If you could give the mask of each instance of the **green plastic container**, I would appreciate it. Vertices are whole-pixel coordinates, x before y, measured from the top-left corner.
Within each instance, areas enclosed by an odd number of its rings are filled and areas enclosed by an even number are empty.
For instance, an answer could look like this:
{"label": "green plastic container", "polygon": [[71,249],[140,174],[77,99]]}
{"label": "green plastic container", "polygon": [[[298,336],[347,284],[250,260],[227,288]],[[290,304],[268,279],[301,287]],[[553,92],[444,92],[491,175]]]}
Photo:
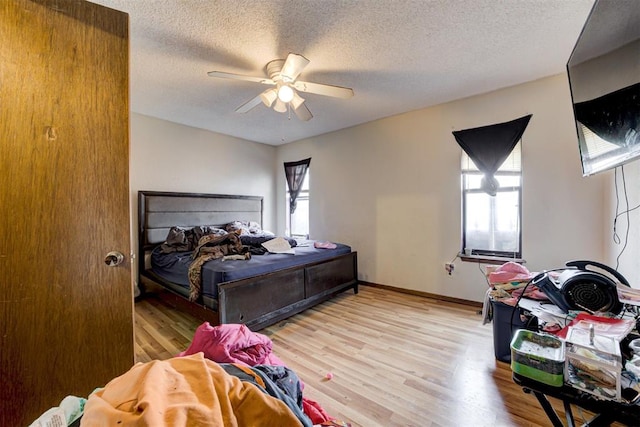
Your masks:
{"label": "green plastic container", "polygon": [[532,331],[521,329],[515,333],[510,345],[511,351],[511,368],[513,372],[547,385],[559,387],[563,386],[564,376],[564,367],[565,351],[564,342],[558,338],[552,335],[542,334]]}

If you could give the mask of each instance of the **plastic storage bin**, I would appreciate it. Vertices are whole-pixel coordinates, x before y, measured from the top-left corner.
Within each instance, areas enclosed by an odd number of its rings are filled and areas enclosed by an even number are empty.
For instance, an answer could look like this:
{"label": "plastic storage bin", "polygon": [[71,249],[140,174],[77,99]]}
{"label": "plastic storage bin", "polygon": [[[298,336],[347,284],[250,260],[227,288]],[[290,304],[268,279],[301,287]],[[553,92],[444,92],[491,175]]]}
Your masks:
{"label": "plastic storage bin", "polygon": [[534,332],[526,330],[518,330],[515,335],[510,345],[511,349],[511,367],[512,371],[520,375],[551,386],[562,387],[564,379],[565,355],[565,349],[563,341],[554,336]]}
{"label": "plastic storage bin", "polygon": [[519,329],[524,329],[537,328],[537,318],[529,319],[532,321],[522,321],[520,315],[523,311],[519,308],[515,308],[516,313],[513,313],[513,325],[512,322],[512,314],[514,307],[498,301],[492,301],[493,319],[493,330],[494,352],[496,359],[503,362],[510,363],[511,359],[511,353],[510,344],[515,332]]}
{"label": "plastic storage bin", "polygon": [[601,399],[621,401],[621,379],[622,361],[619,342],[611,337],[592,334],[587,330],[571,327],[567,335],[566,344],[566,357],[565,374],[568,385],[594,395]]}

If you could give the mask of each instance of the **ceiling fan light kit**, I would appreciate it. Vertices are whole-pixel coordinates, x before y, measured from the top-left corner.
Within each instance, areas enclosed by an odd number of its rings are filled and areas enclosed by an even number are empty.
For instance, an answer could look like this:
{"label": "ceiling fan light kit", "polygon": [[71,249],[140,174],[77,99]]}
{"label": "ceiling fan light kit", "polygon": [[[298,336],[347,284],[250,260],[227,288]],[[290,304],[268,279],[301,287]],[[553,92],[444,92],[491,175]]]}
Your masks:
{"label": "ceiling fan light kit", "polygon": [[272,88],[265,91],[259,95],[263,103],[266,107],[271,107],[275,101],[278,98],[278,94],[276,88]]}
{"label": "ceiling fan light kit", "polygon": [[305,101],[304,99],[297,94],[297,92],[293,91],[293,96],[291,102],[291,104],[294,109],[294,110],[299,108]]}
{"label": "ceiling fan light kit", "polygon": [[212,77],[240,80],[275,86],[275,88],[269,88],[236,109],[236,112],[245,113],[262,103],[278,112],[284,113],[291,107],[298,118],[304,121],[310,120],[313,116],[305,104],[305,100],[296,91],[346,99],[353,97],[353,90],[349,88],[301,81],[297,81],[297,77],[309,63],[308,59],[301,55],[290,53],[285,60],[280,59],[269,62],[265,68],[269,78],[262,78],[235,74],[218,71],[212,71],[207,74]]}
{"label": "ceiling fan light kit", "polygon": [[281,113],[285,113],[287,110],[287,104],[280,99],[278,98],[276,101],[275,105],[273,107],[274,110]]}
{"label": "ceiling fan light kit", "polygon": [[287,84],[279,84],[278,90],[278,94],[277,95],[280,100],[285,103],[288,103],[292,101],[294,97],[294,90]]}

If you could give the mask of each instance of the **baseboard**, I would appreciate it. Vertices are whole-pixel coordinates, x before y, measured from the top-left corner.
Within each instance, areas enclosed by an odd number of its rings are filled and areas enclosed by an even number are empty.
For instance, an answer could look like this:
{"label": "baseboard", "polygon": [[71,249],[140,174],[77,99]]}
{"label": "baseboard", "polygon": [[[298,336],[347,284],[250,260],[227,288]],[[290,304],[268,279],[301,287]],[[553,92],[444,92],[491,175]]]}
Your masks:
{"label": "baseboard", "polygon": [[369,282],[364,281],[360,280],[359,283],[361,285],[380,288],[401,293],[409,294],[427,298],[435,300],[459,304],[468,306],[476,308],[482,308],[483,303],[479,302],[473,301],[457,298],[434,294],[426,292],[408,289],[401,288]]}

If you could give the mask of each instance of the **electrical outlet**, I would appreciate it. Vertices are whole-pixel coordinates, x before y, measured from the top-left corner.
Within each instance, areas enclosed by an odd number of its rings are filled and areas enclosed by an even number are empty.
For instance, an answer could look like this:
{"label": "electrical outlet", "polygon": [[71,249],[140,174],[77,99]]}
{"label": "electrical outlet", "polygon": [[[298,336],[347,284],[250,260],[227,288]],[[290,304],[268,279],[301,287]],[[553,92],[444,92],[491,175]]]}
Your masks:
{"label": "electrical outlet", "polygon": [[445,263],[445,269],[450,276],[454,270],[454,264],[452,263]]}

